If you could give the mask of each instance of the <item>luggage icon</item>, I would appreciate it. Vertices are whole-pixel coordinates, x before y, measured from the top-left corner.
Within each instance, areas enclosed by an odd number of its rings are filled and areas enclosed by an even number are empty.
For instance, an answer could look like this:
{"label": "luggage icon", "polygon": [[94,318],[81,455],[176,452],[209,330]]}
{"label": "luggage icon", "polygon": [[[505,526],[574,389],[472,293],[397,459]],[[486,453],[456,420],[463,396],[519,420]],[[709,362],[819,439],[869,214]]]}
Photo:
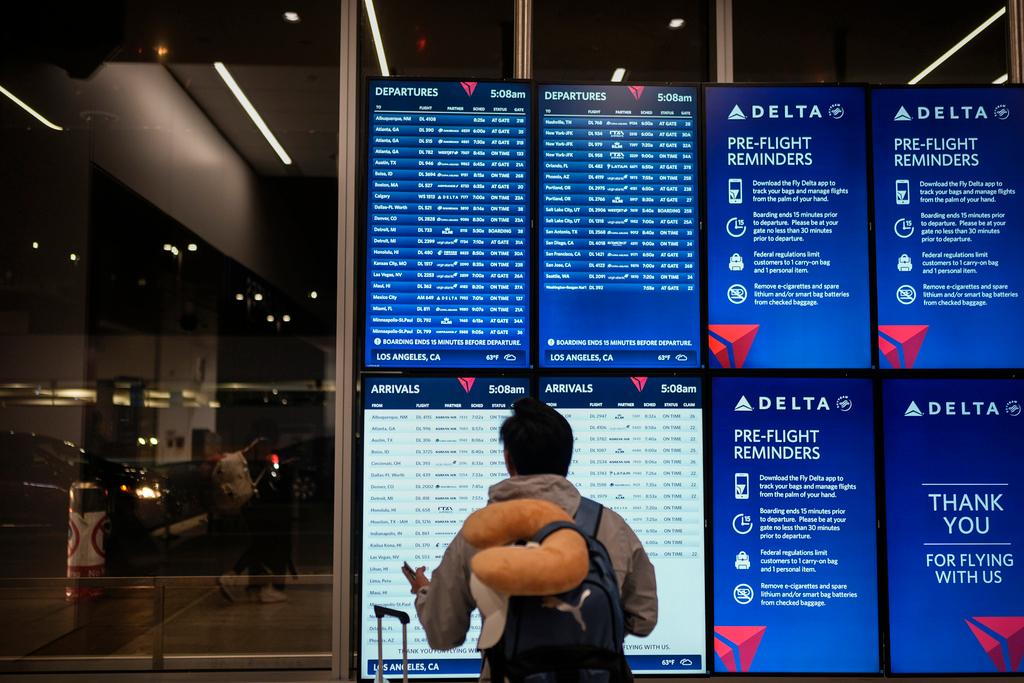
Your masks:
{"label": "luggage icon", "polygon": [[750,562],[748,554],[744,551],[739,551],[736,556],[735,563],[735,569],[745,570],[750,568]]}

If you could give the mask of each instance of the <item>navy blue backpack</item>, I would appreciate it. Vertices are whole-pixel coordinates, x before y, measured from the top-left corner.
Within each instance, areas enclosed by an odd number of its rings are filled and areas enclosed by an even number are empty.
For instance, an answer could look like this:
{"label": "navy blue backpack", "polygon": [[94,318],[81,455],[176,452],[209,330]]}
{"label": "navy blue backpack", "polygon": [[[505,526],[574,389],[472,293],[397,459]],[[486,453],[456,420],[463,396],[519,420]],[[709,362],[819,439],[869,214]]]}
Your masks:
{"label": "navy blue backpack", "polygon": [[506,623],[502,639],[485,653],[493,682],[501,683],[504,677],[512,683],[624,683],[633,679],[622,649],[625,633],[624,616],[615,573],[606,548],[595,538],[604,507],[598,503],[582,497],[574,523],[556,522],[543,527],[531,540],[539,543],[559,529],[570,528],[579,531],[588,544],[590,567],[588,575],[578,587],[555,596],[543,597],[510,597]]}

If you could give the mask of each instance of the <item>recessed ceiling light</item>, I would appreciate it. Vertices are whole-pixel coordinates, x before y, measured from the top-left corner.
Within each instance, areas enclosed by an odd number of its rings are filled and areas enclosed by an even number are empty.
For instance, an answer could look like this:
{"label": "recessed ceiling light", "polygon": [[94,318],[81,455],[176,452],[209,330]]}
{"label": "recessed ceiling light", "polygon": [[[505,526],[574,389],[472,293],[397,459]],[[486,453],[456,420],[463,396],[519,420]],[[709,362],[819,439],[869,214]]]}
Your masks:
{"label": "recessed ceiling light", "polygon": [[262,301],[264,297],[263,296],[262,294],[258,292],[254,294],[253,299],[256,301]]}
{"label": "recessed ceiling light", "polygon": [[679,29],[685,27],[686,23],[685,19],[681,18],[672,18],[669,22],[668,27],[671,29]]}
{"label": "recessed ceiling light", "polygon": [[72,252],[69,255],[69,260],[75,263],[78,259],[78,255],[76,253]]}
{"label": "recessed ceiling light", "polygon": [[318,295],[318,291],[314,290],[309,293],[309,298],[313,299],[317,299]]}
{"label": "recessed ceiling light", "polygon": [[235,296],[235,300],[238,301],[243,301],[245,297],[242,293],[236,293]]}
{"label": "recessed ceiling light", "polygon": [[39,249],[39,242],[37,241],[33,241],[32,244],[32,249],[37,250]]}
{"label": "recessed ceiling light", "polygon": [[266,318],[267,322],[272,323],[276,320],[275,319],[274,315],[270,314],[271,315],[267,315]]}
{"label": "recessed ceiling light", "polygon": [[289,314],[284,314],[282,317],[282,321],[286,323],[291,321],[291,318]]}
{"label": "recessed ceiling light", "polygon": [[283,18],[285,22],[292,23],[300,23],[301,19],[300,15],[294,11],[285,11],[283,14]]}
{"label": "recessed ceiling light", "polygon": [[196,252],[198,249],[198,245],[194,243],[189,243],[187,246],[188,251],[191,252]]}
{"label": "recessed ceiling light", "polygon": [[624,80],[626,73],[626,68],[619,67],[614,70],[611,79],[612,82],[621,82]]}

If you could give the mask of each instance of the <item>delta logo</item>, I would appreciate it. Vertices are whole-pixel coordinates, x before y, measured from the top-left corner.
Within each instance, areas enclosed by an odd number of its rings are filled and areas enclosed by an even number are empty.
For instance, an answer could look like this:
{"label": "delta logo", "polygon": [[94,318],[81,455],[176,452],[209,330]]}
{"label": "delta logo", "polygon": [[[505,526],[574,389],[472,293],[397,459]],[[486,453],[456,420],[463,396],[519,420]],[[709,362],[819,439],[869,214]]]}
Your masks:
{"label": "delta logo", "polygon": [[[906,122],[917,120],[968,120],[989,119],[990,115],[984,106],[978,105],[924,105],[908,108],[904,105],[900,105],[893,116],[893,121]],[[1003,103],[992,108],[992,117],[1001,120],[1007,120],[1010,115],[1009,107]]]}
{"label": "delta logo", "polygon": [[[735,104],[727,116],[727,120],[734,121],[752,119],[824,119],[821,108],[815,104],[770,104],[766,105],[756,104],[750,105],[749,109],[745,111],[739,104]],[[831,104],[827,109],[828,116],[833,119],[840,119],[845,115],[845,111],[841,104]]]}
{"label": "delta logo", "polygon": [[466,92],[467,96],[472,97],[479,82],[459,82],[464,91]]}
{"label": "delta logo", "polygon": [[647,382],[648,377],[629,377],[632,383],[638,392],[643,392]]}
{"label": "delta logo", "polygon": [[766,626],[714,626],[714,652],[726,671],[733,673],[741,672],[745,673],[750,671],[755,657],[766,630]]}
{"label": "delta logo", "polygon": [[460,385],[467,394],[470,393],[475,383],[476,378],[470,377],[459,377],[457,379]]}
{"label": "delta logo", "polygon": [[1024,616],[1005,616],[1001,617],[983,616],[965,618],[966,624],[1000,673],[1018,673],[1022,671],[1022,660],[1024,660]]}
{"label": "delta logo", "polygon": [[[773,410],[778,411],[791,411],[804,412],[831,411],[830,401],[826,397],[808,396],[756,396],[754,404],[743,394],[737,402],[734,408],[734,412],[748,412]],[[836,407],[843,412],[847,412],[852,409],[853,403],[847,396],[843,396],[836,400]]]}
{"label": "delta logo", "polygon": [[1019,416],[1022,411],[1020,402],[1016,400],[1011,400],[1005,403],[1002,412],[995,401],[923,401],[919,404],[916,400],[911,400],[904,412],[905,417],[943,416],[950,417],[961,416],[978,417],[999,416],[1004,414],[1014,417]]}
{"label": "delta logo", "polygon": [[630,85],[626,87],[636,101],[639,101],[642,96],[646,86],[640,85]]}
{"label": "delta logo", "polygon": [[880,353],[893,369],[911,369],[914,365],[929,329],[929,325],[878,325],[878,341]]}
{"label": "delta logo", "polygon": [[745,362],[759,330],[759,324],[708,324],[708,335],[709,349],[713,359],[723,368],[742,368]]}

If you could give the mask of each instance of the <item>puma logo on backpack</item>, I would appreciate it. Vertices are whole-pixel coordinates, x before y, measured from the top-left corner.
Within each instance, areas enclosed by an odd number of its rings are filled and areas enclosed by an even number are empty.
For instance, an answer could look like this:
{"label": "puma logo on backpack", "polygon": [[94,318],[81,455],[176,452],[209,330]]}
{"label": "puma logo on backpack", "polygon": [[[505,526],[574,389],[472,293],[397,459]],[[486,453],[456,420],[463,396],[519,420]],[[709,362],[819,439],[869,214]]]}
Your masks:
{"label": "puma logo on backpack", "polygon": [[555,597],[551,596],[542,598],[542,606],[555,609],[572,615],[579,625],[582,631],[586,631],[586,624],[582,614],[582,608],[585,601],[591,594],[590,589],[585,589],[581,595],[578,603],[574,606]]}

